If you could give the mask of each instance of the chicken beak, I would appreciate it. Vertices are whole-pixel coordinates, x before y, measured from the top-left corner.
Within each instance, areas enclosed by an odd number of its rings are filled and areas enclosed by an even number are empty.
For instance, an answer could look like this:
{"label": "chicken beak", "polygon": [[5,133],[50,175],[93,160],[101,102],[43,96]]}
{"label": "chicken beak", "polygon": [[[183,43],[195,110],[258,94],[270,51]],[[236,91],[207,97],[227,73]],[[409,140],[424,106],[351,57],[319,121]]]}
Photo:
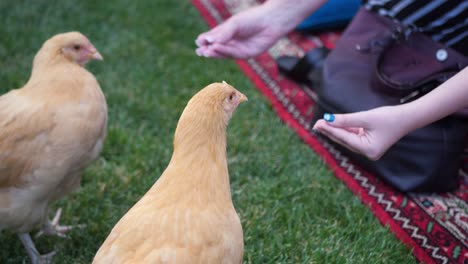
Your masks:
{"label": "chicken beak", "polygon": [[243,94],[239,92],[240,96],[239,101],[239,103],[248,101],[248,98]]}
{"label": "chicken beak", "polygon": [[101,54],[96,50],[95,51],[90,53],[90,57],[91,59],[103,61],[103,58]]}

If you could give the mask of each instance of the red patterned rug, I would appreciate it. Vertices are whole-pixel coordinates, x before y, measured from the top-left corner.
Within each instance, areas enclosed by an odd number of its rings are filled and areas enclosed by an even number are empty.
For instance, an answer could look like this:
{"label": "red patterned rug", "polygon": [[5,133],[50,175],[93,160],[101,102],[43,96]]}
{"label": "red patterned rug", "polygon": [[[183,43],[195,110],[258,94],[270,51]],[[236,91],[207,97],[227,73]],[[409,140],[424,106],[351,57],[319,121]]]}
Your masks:
{"label": "red patterned rug", "polygon": [[[314,95],[311,90],[292,82],[280,75],[276,67],[275,58],[284,55],[302,56],[304,52],[318,46],[333,48],[335,40],[340,36],[335,33],[325,33],[315,36],[292,33],[280,41],[266,53],[252,59],[236,61],[240,67],[256,86],[271,102],[278,116],[292,129],[321,157],[338,178],[344,182],[353,193],[359,197],[364,204],[368,206],[375,216],[384,225],[388,226],[398,239],[411,248],[413,253],[418,260],[425,263],[468,263],[468,174],[462,173],[460,189],[455,192],[442,195],[401,194],[381,181],[377,180],[375,176],[357,167],[345,156],[326,140],[317,137],[312,133],[310,121],[314,112]],[[262,2],[258,0],[191,0],[210,27],[214,27],[235,13]]]}

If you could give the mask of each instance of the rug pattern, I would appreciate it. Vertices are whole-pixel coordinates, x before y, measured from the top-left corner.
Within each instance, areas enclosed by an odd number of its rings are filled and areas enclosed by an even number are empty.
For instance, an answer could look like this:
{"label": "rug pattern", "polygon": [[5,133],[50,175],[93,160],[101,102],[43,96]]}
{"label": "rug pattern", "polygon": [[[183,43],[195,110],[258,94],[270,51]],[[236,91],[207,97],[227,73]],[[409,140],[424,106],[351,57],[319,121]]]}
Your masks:
{"label": "rug pattern", "polygon": [[[320,156],[338,178],[343,181],[352,192],[359,197],[364,204],[368,206],[377,219],[384,225],[389,226],[390,230],[406,245],[411,248],[414,255],[419,261],[426,263],[468,263],[468,174],[460,171],[460,188],[453,193],[441,194],[402,194],[386,184],[373,175],[358,167],[328,141],[315,135],[311,129],[311,120],[313,116],[316,96],[310,88],[290,81],[279,74],[275,62],[275,58],[284,55],[302,56],[305,52],[319,46],[334,47],[334,43],[340,35],[335,32],[322,33],[316,36],[299,34],[294,32],[281,39],[267,52],[255,58],[237,62],[243,71],[272,104],[278,116],[292,129]],[[261,0],[191,0],[211,28],[221,23],[233,14],[255,5],[261,4]],[[468,164],[468,155],[466,155],[465,164]]]}

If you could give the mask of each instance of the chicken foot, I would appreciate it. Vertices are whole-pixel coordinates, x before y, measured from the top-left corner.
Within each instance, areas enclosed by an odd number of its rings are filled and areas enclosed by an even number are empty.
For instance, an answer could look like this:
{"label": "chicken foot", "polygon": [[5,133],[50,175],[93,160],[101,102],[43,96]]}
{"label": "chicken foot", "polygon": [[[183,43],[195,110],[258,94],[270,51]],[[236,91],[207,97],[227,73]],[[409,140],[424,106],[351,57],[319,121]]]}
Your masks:
{"label": "chicken foot", "polygon": [[53,258],[56,253],[55,251],[42,255],[40,255],[35,246],[33,241],[28,233],[20,233],[18,235],[27,252],[32,264],[48,264],[52,263]]}
{"label": "chicken foot", "polygon": [[60,208],[59,208],[56,213],[52,221],[48,221],[44,224],[42,228],[35,236],[35,238],[37,238],[43,235],[55,235],[59,237],[66,238],[68,238],[67,237],[66,233],[74,228],[84,228],[85,226],[86,225],[68,226],[63,226],[59,225],[59,221],[62,213],[62,209]]}

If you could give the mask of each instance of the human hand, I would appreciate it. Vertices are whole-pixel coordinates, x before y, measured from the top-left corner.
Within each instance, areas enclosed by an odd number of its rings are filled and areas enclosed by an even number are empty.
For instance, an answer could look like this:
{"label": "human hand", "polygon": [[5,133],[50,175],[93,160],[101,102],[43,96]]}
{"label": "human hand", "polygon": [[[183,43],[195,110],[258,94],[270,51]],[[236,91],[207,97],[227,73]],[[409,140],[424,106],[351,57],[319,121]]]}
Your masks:
{"label": "human hand", "polygon": [[352,151],[363,155],[372,160],[377,160],[396,142],[407,133],[406,124],[401,107],[390,107],[386,106],[366,111],[348,114],[325,114],[323,119],[318,120],[315,124],[313,128],[338,143]]}
{"label": "human hand", "polygon": [[197,55],[201,56],[217,58],[227,58],[244,59],[257,56],[265,51],[269,48],[281,37],[287,33],[295,26],[294,21],[287,23],[280,24],[284,21],[274,14],[274,10],[268,9],[265,5],[261,5],[236,14],[223,23],[209,31],[201,34],[197,37],[196,42],[198,47],[196,50]]}

